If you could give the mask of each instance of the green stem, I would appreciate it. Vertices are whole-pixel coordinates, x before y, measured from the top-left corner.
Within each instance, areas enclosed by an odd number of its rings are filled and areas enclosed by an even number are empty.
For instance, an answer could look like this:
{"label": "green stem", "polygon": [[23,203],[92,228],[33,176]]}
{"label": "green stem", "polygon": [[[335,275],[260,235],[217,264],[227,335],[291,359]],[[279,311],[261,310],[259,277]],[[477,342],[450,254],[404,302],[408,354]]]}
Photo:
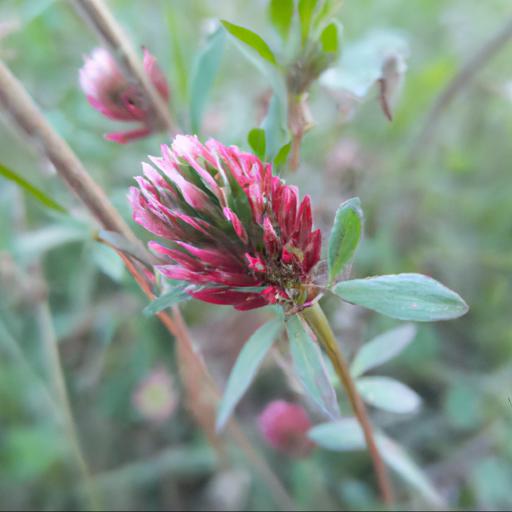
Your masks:
{"label": "green stem", "polygon": [[80,473],[84,484],[84,489],[88,500],[87,507],[90,510],[102,510],[90,472],[82,451],[72,413],[57,345],[57,341],[53,327],[48,301],[44,300],[36,306],[37,310],[36,315],[43,344],[48,360],[49,368],[53,381],[53,385],[59,403],[65,431],[67,436]]}
{"label": "green stem", "polygon": [[342,354],[330,325],[318,302],[311,307],[304,310],[301,314],[304,319],[316,335],[319,343],[324,349],[331,361],[341,382],[346,390],[351,405],[363,431],[368,449],[372,459],[379,486],[383,501],[386,505],[391,505],[393,501],[393,493],[390,480],[385,466],[380,455],[373,433],[373,429],[369,420],[366,408],[358,392],[350,373],[349,368]]}

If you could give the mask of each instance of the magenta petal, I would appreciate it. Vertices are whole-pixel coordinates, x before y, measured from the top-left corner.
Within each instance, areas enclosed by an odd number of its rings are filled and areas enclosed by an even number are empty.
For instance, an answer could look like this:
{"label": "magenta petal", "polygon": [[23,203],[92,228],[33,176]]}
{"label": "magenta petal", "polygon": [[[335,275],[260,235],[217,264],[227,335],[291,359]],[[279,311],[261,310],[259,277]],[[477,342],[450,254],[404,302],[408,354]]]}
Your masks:
{"label": "magenta petal", "polygon": [[229,290],[230,289],[222,289],[210,288],[208,289],[192,291],[188,292],[192,297],[205,302],[222,305],[236,305],[243,302],[249,298],[254,297],[255,293],[247,293]]}
{"label": "magenta petal", "polygon": [[185,268],[179,265],[158,265],[154,267],[166,277],[170,279],[187,281],[198,284],[207,282],[204,277],[198,273]]}
{"label": "magenta petal", "polygon": [[265,216],[263,223],[263,229],[264,233],[263,234],[265,247],[269,255],[273,255],[277,253],[279,246],[279,242],[278,238],[271,221],[268,216]]}
{"label": "magenta petal", "polygon": [[240,311],[245,311],[254,309],[262,307],[268,305],[267,301],[264,296],[252,294],[254,295],[252,297],[248,297],[243,301],[234,306],[234,308]]}
{"label": "magenta petal", "polygon": [[126,132],[116,132],[105,134],[104,138],[109,141],[115,142],[120,144],[124,144],[134,140],[147,137],[152,131],[146,126],[141,128]]}
{"label": "magenta petal", "polygon": [[187,250],[189,253],[205,262],[207,264],[216,267],[220,267],[232,271],[240,271],[244,269],[240,262],[229,252],[215,249],[202,249],[181,241],[177,241],[176,243]]}
{"label": "magenta petal", "polygon": [[166,224],[153,214],[151,212],[147,207],[147,201],[142,196],[141,192],[136,187],[130,187],[128,198],[132,208],[134,221],[138,223],[155,235],[172,239],[174,236],[174,231]]}
{"label": "magenta petal", "polygon": [[155,57],[145,48],[144,49],[143,65],[146,73],[157,90],[162,98],[166,101],[169,99],[169,90],[168,86],[167,81],[158,64]]}
{"label": "magenta petal", "polygon": [[242,242],[247,243],[248,241],[248,236],[246,231],[242,223],[238,217],[229,207],[224,207],[223,212],[227,220],[230,221],[236,234]]}
{"label": "magenta petal", "polygon": [[287,240],[295,231],[297,217],[297,213],[298,191],[295,187],[287,186],[283,194],[283,203],[281,208],[280,217],[282,229]]}
{"label": "magenta petal", "polygon": [[220,190],[218,185],[210,174],[199,162],[199,158],[202,154],[204,150],[202,145],[196,136],[177,135],[172,144],[172,149],[177,156],[183,158],[196,171],[203,181],[215,195],[216,197],[220,198]]}
{"label": "magenta petal", "polygon": [[307,247],[304,251],[303,270],[306,273],[310,272],[311,269],[317,264],[320,259],[321,253],[321,232],[319,229],[311,233],[310,241]]}
{"label": "magenta petal", "polygon": [[171,259],[177,263],[183,266],[189,270],[196,272],[203,272],[204,268],[200,261],[199,261],[188,254],[176,249],[171,249],[164,246],[156,242],[152,241],[148,243],[150,249],[157,253],[165,256]]}
{"label": "magenta petal", "polygon": [[215,284],[224,285],[232,287],[257,286],[261,283],[250,275],[246,273],[245,274],[228,272],[218,271],[206,271],[208,281]]}

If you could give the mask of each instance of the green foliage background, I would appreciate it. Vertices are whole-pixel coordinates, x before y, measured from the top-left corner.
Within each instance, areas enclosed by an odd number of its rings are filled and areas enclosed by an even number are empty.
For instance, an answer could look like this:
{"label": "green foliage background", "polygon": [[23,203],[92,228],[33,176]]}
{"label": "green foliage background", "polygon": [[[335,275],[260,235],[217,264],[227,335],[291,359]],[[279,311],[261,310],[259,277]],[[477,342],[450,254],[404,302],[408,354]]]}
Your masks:
{"label": "green foliage background", "polygon": [[[458,321],[420,326],[416,341],[384,371],[408,384],[424,398],[422,412],[412,417],[377,415],[378,421],[408,448],[453,508],[502,509],[511,508],[512,454],[512,223],[512,98],[503,92],[512,79],[512,43],[489,61],[442,115],[428,144],[414,146],[426,115],[443,86],[512,13],[509,0],[347,0],[338,16],[344,27],[344,43],[357,39],[373,28],[394,28],[405,34],[411,49],[404,89],[391,124],[380,111],[375,90],[348,122],[343,122],[326,90],[316,83],[309,94],[316,126],[305,136],[300,170],[287,178],[312,195],[317,223],[327,234],[337,205],[352,195],[359,195],[366,215],[365,235],[352,276],[422,271],[461,293],[472,309]],[[10,182],[0,181],[0,509],[80,509],[80,488],[71,454],[45,394],[50,379],[42,343],[42,327],[35,298],[43,292],[36,268],[40,264],[46,280],[54,322],[82,445],[108,507],[150,510],[214,508],[220,473],[212,452],[182,404],[169,421],[157,426],[146,421],[133,408],[132,395],[141,379],[159,364],[176,373],[173,341],[155,319],[141,315],[146,302],[114,253],[93,241],[93,224],[42,157],[15,133],[7,116],[0,128],[0,159],[74,214],[73,218],[46,209]],[[0,3],[0,33],[15,24],[0,40],[0,55],[27,87],[54,126],[69,143],[126,218],[130,218],[125,193],[146,154],[157,154],[162,135],[124,146],[103,141],[102,134],[113,126],[90,108],[78,87],[78,72],[83,56],[98,44],[67,1],[6,0]],[[197,0],[151,0],[132,2],[117,0],[109,3],[136,45],[145,45],[156,55],[171,83],[173,115],[183,124],[187,122],[189,79],[209,20],[219,18],[252,28],[273,46],[278,40],[266,17],[265,3]],[[368,457],[360,452],[336,454],[318,450],[308,459],[299,461],[276,455],[266,448],[257,431],[256,417],[268,400],[292,396],[279,369],[269,363],[238,409],[238,416],[257,449],[265,455],[302,509],[364,508],[376,505]],[[202,134],[247,148],[246,133],[257,124],[267,80],[228,42],[206,111]],[[185,315],[215,377],[223,385],[235,356],[252,331],[231,310],[190,302],[184,306]],[[329,301],[326,305],[348,353],[395,322]],[[248,510],[275,509],[277,504],[240,455],[235,453],[236,468],[248,478],[247,494],[236,504]],[[336,151],[345,140],[357,148],[357,160],[343,164]],[[398,485],[401,504],[412,506],[423,503],[406,486]],[[232,478],[229,491],[235,495],[241,479]]]}

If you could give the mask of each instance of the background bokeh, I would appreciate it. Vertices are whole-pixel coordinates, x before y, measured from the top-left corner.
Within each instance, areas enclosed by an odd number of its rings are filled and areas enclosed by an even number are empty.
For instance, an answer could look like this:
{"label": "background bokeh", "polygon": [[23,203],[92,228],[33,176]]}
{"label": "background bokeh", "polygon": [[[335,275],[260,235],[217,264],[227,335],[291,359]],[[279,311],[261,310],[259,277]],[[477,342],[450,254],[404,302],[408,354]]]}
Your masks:
{"label": "background bokeh", "polygon": [[[375,419],[406,447],[453,509],[506,509],[512,507],[512,211],[512,42],[480,67],[474,80],[460,91],[436,122],[428,139],[418,139],[433,103],[447,83],[512,14],[510,0],[346,0],[339,14],[346,45],[373,29],[394,29],[408,42],[410,55],[404,86],[391,123],[383,116],[374,90],[348,120],[336,107],[336,100],[317,82],[310,91],[311,109],[316,125],[304,138],[300,169],[286,178],[312,195],[317,223],[327,233],[338,203],[355,194],[361,198],[366,217],[366,234],[351,274],[355,276],[413,271],[432,275],[463,296],[472,309],[458,321],[419,326],[417,338],[400,357],[380,371],[406,382],[423,397],[420,413],[406,417],[375,412]],[[53,214],[8,181],[0,180],[0,509],[78,509],[83,505],[72,451],[52,408],[51,375],[46,342],[52,327],[57,337],[73,412],[84,451],[108,508],[149,510],[222,509],[273,510],[278,505],[234,445],[230,468],[217,463],[215,455],[187,412],[176,365],[173,341],[156,319],[141,315],[146,301],[114,252],[94,241],[94,224],[34,147],[17,135],[6,115],[0,127],[0,162],[19,172],[72,212],[74,216]],[[125,193],[146,154],[157,154],[162,135],[122,146],[102,140],[113,124],[91,109],[78,87],[78,71],[85,55],[98,43],[67,1],[0,1],[0,55],[29,90],[55,128],[73,148],[127,220],[130,216]],[[273,45],[277,40],[265,15],[265,2],[186,0],[109,1],[134,43],[150,48],[171,82],[173,115],[186,125],[188,106],[188,78],[211,21],[220,17],[254,29]],[[253,444],[267,459],[301,509],[356,509],[375,506],[375,489],[368,457],[360,452],[337,454],[317,449],[308,459],[296,460],[272,452],[258,433],[256,417],[269,400],[296,396],[273,359],[268,361],[236,414]],[[246,133],[260,121],[268,83],[229,40],[206,111],[202,134],[247,148]],[[214,377],[222,387],[242,344],[259,323],[258,313],[236,314],[229,308],[209,306],[192,301],[184,305],[184,315]],[[327,299],[326,307],[348,354],[376,334],[399,323]],[[402,504],[412,507],[423,504],[414,491],[397,483]]]}

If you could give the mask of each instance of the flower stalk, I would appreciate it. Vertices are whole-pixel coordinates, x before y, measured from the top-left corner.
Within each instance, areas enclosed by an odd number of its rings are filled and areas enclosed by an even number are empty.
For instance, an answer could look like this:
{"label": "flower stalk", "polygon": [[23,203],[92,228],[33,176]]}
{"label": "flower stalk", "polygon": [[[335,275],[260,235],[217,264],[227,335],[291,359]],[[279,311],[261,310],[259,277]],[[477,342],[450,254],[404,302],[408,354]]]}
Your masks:
{"label": "flower stalk", "polygon": [[365,439],[373,464],[383,502],[389,506],[393,503],[393,493],[391,483],[385,466],[379,452],[374,436],[372,427],[364,404],[351,377],[348,365],[338,345],[329,322],[319,304],[315,303],[314,305],[302,311],[301,315],[317,337],[318,342],[324,349],[332,363],[339,378],[347,393],[351,405],[363,431]]}

